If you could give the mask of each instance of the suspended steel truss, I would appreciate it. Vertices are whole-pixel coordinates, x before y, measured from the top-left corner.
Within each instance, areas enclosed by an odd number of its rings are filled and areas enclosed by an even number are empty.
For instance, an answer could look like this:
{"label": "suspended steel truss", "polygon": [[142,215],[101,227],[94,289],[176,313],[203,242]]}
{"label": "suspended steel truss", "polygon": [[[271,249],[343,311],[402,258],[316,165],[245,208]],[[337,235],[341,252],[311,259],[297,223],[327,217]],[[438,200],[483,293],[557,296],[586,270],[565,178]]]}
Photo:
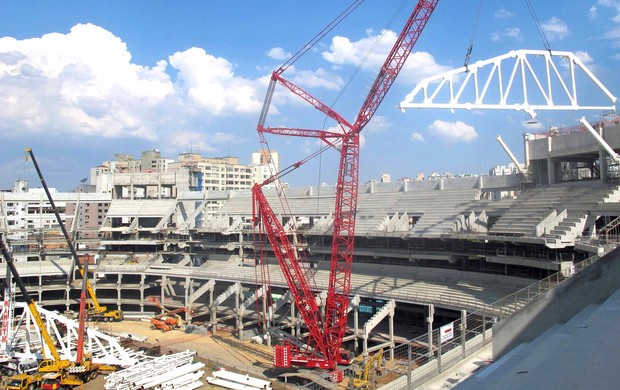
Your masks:
{"label": "suspended steel truss", "polygon": [[[610,92],[574,53],[565,51],[529,50],[516,50],[504,55],[485,60],[421,80],[399,105],[400,110],[416,108],[478,109],[520,110],[525,112],[535,119],[538,110],[615,110],[616,97]],[[577,86],[582,77],[589,81],[602,97],[596,104],[583,103],[592,100],[593,96],[591,89],[579,95]]]}
{"label": "suspended steel truss", "polygon": [[[41,350],[45,348],[45,356],[50,356],[48,349],[41,336],[41,332],[24,302],[14,302],[12,306],[16,309],[21,309],[21,314],[14,316],[14,321],[7,324],[7,341],[11,351],[20,351],[14,356],[35,356],[42,357]],[[136,352],[121,346],[117,337],[111,336],[92,328],[87,328],[85,334],[84,348],[86,353],[92,353],[94,363],[126,367],[131,366],[146,358],[143,352]],[[75,361],[77,353],[76,349],[78,336],[78,322],[57,312],[38,307],[38,311],[42,318],[46,329],[55,341],[60,358],[67,360]]]}

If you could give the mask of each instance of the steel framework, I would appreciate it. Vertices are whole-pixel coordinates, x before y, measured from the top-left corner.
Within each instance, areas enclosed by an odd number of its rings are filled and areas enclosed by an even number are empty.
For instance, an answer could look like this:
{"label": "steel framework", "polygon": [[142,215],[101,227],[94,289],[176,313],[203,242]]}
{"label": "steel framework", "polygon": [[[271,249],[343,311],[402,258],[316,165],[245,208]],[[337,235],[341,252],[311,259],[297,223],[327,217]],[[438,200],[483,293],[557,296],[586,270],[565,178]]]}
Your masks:
{"label": "steel framework", "polygon": [[[419,108],[468,109],[492,109],[523,110],[535,119],[537,110],[615,110],[616,98],[609,91],[574,53],[564,51],[518,50],[496,57],[482,61],[421,80],[399,105],[400,110]],[[601,93],[611,101],[609,105],[594,104],[594,105],[583,104],[577,90],[577,79],[579,71],[587,77]]]}
{"label": "steel framework", "polygon": [[[87,328],[85,334],[84,350],[86,354],[92,353],[94,363],[126,367],[131,366],[146,358],[142,352],[135,352],[121,346],[117,337],[111,336],[92,328]],[[75,361],[77,354],[76,348],[78,337],[78,322],[54,311],[50,311],[38,306],[38,311],[41,315],[45,328],[56,340],[58,353],[61,359]],[[10,348],[16,351],[23,351],[27,354],[35,354],[43,348],[48,349],[47,345],[43,341],[39,327],[29,311],[25,302],[14,302],[12,307],[23,310],[16,327],[8,323],[8,329]],[[46,355],[49,356],[49,350]]]}

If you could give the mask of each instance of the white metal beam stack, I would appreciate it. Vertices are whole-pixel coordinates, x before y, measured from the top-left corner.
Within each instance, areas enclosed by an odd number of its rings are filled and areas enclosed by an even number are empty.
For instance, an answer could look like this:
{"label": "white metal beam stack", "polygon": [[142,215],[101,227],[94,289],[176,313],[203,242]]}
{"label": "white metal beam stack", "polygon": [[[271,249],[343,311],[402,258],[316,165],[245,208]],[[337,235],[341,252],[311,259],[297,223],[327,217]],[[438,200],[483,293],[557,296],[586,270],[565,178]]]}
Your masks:
{"label": "white metal beam stack", "polygon": [[105,389],[113,390],[154,389],[181,389],[186,390],[195,389],[203,385],[200,379],[205,373],[201,370],[205,363],[193,362],[196,352],[187,350],[187,351],[162,356],[146,362],[141,363],[120,371],[115,372],[107,376],[106,380]]}
{"label": "white metal beam stack", "polygon": [[222,369],[215,371],[207,379],[208,383],[218,386],[235,390],[272,390],[271,382],[246,375],[236,373]]}

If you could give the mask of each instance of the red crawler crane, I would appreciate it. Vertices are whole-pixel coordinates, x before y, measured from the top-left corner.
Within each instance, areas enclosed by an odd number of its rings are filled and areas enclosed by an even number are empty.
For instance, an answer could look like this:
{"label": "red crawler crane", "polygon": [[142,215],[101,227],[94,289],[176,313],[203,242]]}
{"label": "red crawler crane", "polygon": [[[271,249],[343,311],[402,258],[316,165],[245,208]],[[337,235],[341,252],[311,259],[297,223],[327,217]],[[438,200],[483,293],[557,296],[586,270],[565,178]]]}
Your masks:
{"label": "red crawler crane", "polygon": [[[257,128],[261,144],[266,147],[265,133],[293,136],[318,138],[341,152],[336,191],[329,284],[324,316],[315,299],[316,290],[299,260],[297,248],[290,242],[286,231],[262,192],[264,186],[278,181],[283,174],[298,167],[324,149],[284,170],[264,182],[253,187],[253,222],[256,229],[263,229],[287,282],[297,308],[309,331],[309,336],[306,344],[288,342],[283,346],[276,347],[274,354],[275,366],[287,367],[292,364],[333,370],[337,364],[347,364],[351,362],[350,355],[340,349],[346,331],[354,241],[358,187],[359,155],[359,134],[372,118],[403,66],[436,6],[439,0],[419,0],[380,70],[376,79],[353,124],[298,86],[284,79],[282,75],[286,69],[332,29],[334,25],[356,8],[363,1],[356,1],[308,44],[281,67],[273,72]],[[338,123],[343,133],[298,128],[268,127],[264,126],[272,96],[277,82]]]}

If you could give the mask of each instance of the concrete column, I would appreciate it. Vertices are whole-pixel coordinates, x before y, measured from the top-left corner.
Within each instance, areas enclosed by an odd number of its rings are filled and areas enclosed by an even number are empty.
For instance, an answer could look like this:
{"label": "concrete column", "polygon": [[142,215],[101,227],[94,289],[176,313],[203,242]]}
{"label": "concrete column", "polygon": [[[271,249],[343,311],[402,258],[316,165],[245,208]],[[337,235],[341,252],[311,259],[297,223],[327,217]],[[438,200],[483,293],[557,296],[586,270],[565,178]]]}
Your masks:
{"label": "concrete column", "polygon": [[547,157],[546,161],[547,161],[548,184],[552,184],[556,183],[554,162],[552,158],[548,157]]}
{"label": "concrete column", "polygon": [[243,259],[244,254],[243,245],[243,234],[241,231],[239,234],[239,256]]}
{"label": "concrete column", "polygon": [[529,170],[530,164],[530,158],[529,147],[531,134],[525,133],[523,134],[524,142],[524,164]]}
{"label": "concrete column", "polygon": [[165,287],[167,284],[168,279],[166,275],[162,275],[162,279],[160,293],[160,301],[163,306],[164,298],[164,291]]}
{"label": "concrete column", "polygon": [[186,277],[185,284],[185,289],[184,291],[185,295],[184,300],[184,304],[187,310],[185,312],[185,320],[187,324],[191,324],[191,306],[190,297],[192,289],[192,280],[190,277]]}
{"label": "concrete column", "polygon": [[[39,278],[39,285],[37,289],[38,291],[38,301],[41,302],[43,301],[42,292],[42,287],[43,283],[42,276],[40,273]],[[7,268],[8,270],[8,267]]]}
{"label": "concrete column", "polygon": [[291,332],[290,330],[291,335],[296,336],[296,333],[298,330],[296,326],[297,321],[296,320],[296,314],[295,310],[296,308],[294,300],[292,296],[291,296],[290,300],[290,304],[291,310],[290,308],[291,316]]}
{"label": "concrete column", "polygon": [[144,291],[145,275],[143,274],[141,274],[140,287],[140,311],[143,312],[144,312],[144,302],[145,298],[144,295]]}
{"label": "concrete column", "polygon": [[390,348],[390,360],[393,361],[394,359],[394,349],[395,345],[394,340],[394,311],[391,311],[389,315],[389,320],[388,318],[389,324],[389,334],[391,347]]}
{"label": "concrete column", "polygon": [[216,335],[216,320],[217,322],[216,316],[216,312],[217,308],[215,307],[214,306],[214,295],[215,285],[214,288],[210,290],[210,308],[211,314],[210,312],[212,331],[213,335]]}
{"label": "concrete column", "polygon": [[464,360],[466,356],[466,341],[467,319],[467,311],[465,310],[461,310],[461,336],[462,356]]}
{"label": "concrete column", "polygon": [[134,176],[133,169],[130,178],[130,199],[133,200],[134,200],[134,187],[133,178]]}
{"label": "concrete column", "polygon": [[429,304],[428,309],[427,324],[428,346],[428,350],[429,360],[433,358],[433,348],[432,329],[434,313],[434,306],[433,304]]}
{"label": "concrete column", "polygon": [[608,155],[604,149],[603,148],[599,148],[599,164],[600,176],[600,180],[604,182],[607,182],[608,178],[607,173],[608,165],[606,157]]}
{"label": "concrete column", "polygon": [[122,279],[122,275],[120,272],[117,276],[117,287],[116,285],[117,291],[117,305],[119,310],[121,310],[121,293]]}
{"label": "concrete column", "polygon": [[354,336],[355,334],[354,343],[354,349],[356,352],[358,348],[359,324],[359,305],[354,308]]}
{"label": "concrete column", "polygon": [[548,137],[546,138],[547,142],[547,156],[546,160],[547,164],[547,179],[548,183],[546,184],[551,184],[555,183],[555,179],[554,172],[553,162],[550,156],[548,155],[551,153],[553,146],[553,137]]}
{"label": "concrete column", "polygon": [[237,307],[236,314],[237,314],[236,319],[236,328],[238,332],[238,339],[242,341],[242,333],[244,328],[243,321],[244,310],[242,304],[242,294],[241,296],[242,286],[239,290],[239,292],[236,304],[236,309]]}
{"label": "concrete column", "polygon": [[157,190],[158,194],[157,195],[157,199],[161,199],[161,192],[162,188],[161,181],[162,181],[161,176],[161,171],[158,171],[158,177]]}
{"label": "concrete column", "polygon": [[240,309],[240,303],[242,295],[241,294],[242,286],[239,284],[237,284],[237,288],[234,295],[235,313],[239,313]]}

